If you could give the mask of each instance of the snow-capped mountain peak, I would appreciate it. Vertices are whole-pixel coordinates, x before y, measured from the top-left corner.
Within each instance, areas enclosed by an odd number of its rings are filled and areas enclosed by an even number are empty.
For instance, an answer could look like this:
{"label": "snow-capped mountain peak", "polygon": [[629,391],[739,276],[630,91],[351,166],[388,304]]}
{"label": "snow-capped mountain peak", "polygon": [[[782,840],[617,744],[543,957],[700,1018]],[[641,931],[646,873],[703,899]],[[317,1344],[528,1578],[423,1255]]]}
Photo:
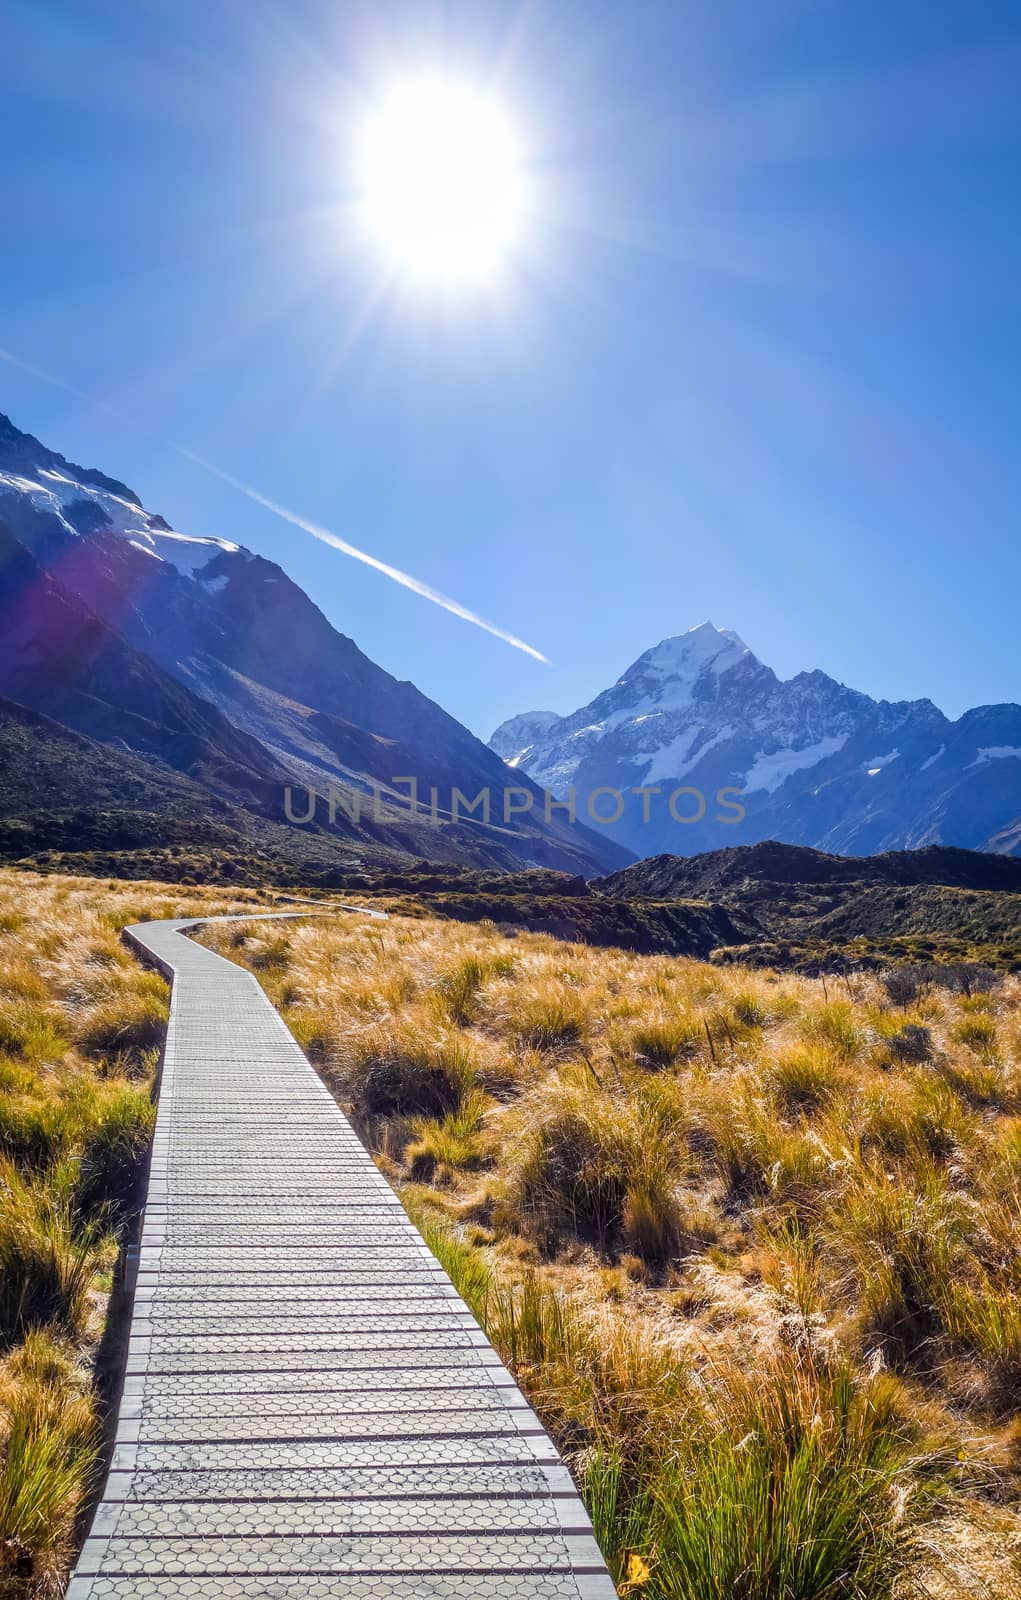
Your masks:
{"label": "snow-capped mountain peak", "polygon": [[[655,787],[657,801],[627,803],[610,825],[615,836],[642,856],[662,851],[683,854],[771,837],[839,852],[856,853],[936,842],[982,847],[988,839],[1012,839],[1021,823],[1021,762],[1011,759],[1021,744],[1021,707],[979,708],[952,725],[930,701],[878,702],[815,670],[782,681],[731,631],[706,622],[650,648],[589,703],[563,718],[544,713],[511,719],[495,732],[491,746],[513,766],[561,797],[573,790],[581,816],[595,790],[625,796]],[[679,817],[669,798],[677,789],[697,815]],[[990,793],[965,805],[962,792],[980,782]],[[719,804],[720,791],[740,798],[740,809]],[[1003,753],[998,761],[982,756],[990,750]]]}
{"label": "snow-capped mountain peak", "polygon": [[719,675],[751,653],[739,636],[730,629],[717,629],[710,621],[706,621],[677,636],[666,638],[638,659],[625,675],[625,679],[642,669],[665,680],[674,679],[691,680],[708,667]]}

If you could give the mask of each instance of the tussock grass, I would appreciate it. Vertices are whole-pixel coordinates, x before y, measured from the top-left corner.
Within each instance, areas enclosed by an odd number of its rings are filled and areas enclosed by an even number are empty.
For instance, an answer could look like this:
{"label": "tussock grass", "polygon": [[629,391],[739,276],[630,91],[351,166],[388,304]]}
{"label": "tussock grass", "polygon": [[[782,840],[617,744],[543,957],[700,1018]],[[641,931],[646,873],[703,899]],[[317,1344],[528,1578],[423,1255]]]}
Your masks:
{"label": "tussock grass", "polygon": [[78,1228],[69,1193],[56,1181],[22,1177],[10,1161],[0,1163],[0,1340],[10,1343],[33,1328],[51,1325],[72,1336],[84,1333],[89,1311],[89,1291],[101,1256],[102,1246],[95,1228]]}
{"label": "tussock grass", "polygon": [[[773,972],[582,947],[519,931],[511,948],[496,928],[395,916],[381,934],[354,921],[289,925],[287,962],[262,976],[299,1036],[314,1037],[325,1077],[362,1122],[385,1168],[426,1218],[429,1242],[526,1388],[574,1468],[617,1581],[652,1600],[913,1600],[920,1594],[959,1600],[965,1550],[982,1548],[983,1600],[1007,1600],[1018,1584],[1009,1547],[993,1548],[984,1529],[1021,1496],[1021,978],[894,981],[863,973],[840,985]],[[223,930],[208,929],[205,940],[226,949]]]}
{"label": "tussock grass", "polygon": [[903,1413],[895,1382],[807,1356],[767,1363],[752,1373],[713,1363],[696,1371],[644,1317],[628,1322],[555,1290],[532,1272],[510,1286],[474,1250],[434,1223],[424,1229],[427,1240],[503,1355],[574,1447],[576,1468],[597,1535],[617,1580],[659,1596],[819,1600],[890,1596],[910,1567],[934,1512],[937,1452],[924,1461],[917,1453],[917,1430]]}
{"label": "tussock grass", "polygon": [[505,1169],[504,1188],[497,1208],[500,1219],[550,1248],[565,1236],[613,1249],[614,1244],[630,1248],[645,1259],[664,1261],[679,1253],[682,1231],[675,1189],[682,1127],[660,1104],[587,1086],[570,1089],[558,1084],[524,1100],[518,1111],[519,1125]]}
{"label": "tussock grass", "polygon": [[697,1054],[704,1042],[703,1024],[696,1018],[676,1014],[650,1018],[631,1030],[629,1040],[635,1062],[655,1069],[668,1067],[680,1060]]}
{"label": "tussock grass", "polygon": [[93,1478],[98,1458],[100,1432],[86,1378],[64,1347],[45,1332],[31,1332],[0,1373],[0,1583],[7,1594],[53,1592],[68,1554],[75,1517]]}
{"label": "tussock grass", "polygon": [[[146,988],[140,984],[129,992],[104,997],[79,1014],[73,1034],[73,1042],[84,1057],[111,1060],[128,1067],[135,1066],[161,1044],[166,1031],[168,1008],[164,984],[152,974],[142,973]],[[154,992],[158,983],[160,992]]]}
{"label": "tussock grass", "polygon": [[843,1600],[849,1596],[888,1597],[908,1569],[927,1517],[921,1489],[913,1483],[894,1391],[881,1381],[866,1382],[845,1367],[825,1368],[804,1360],[754,1377],[732,1374],[710,1386],[701,1405],[694,1407],[655,1486],[658,1567],[661,1593],[682,1600],[729,1600],[736,1594],[752,1600]]}
{"label": "tussock grass", "polygon": [[441,1015],[454,1024],[465,1025],[473,1020],[477,1010],[480,992],[492,978],[509,975],[513,969],[513,957],[500,955],[483,958],[473,954],[463,957],[451,970],[440,977],[436,991]]}
{"label": "tussock grass", "polygon": [[457,1031],[436,1026],[423,1037],[415,1026],[389,1026],[381,1024],[354,1038],[335,1066],[331,1076],[350,1094],[356,1113],[365,1116],[426,1114],[438,1118],[456,1110],[476,1079],[475,1056],[470,1040],[464,1039]]}
{"label": "tussock grass", "polygon": [[482,1166],[485,1159],[485,1145],[480,1135],[487,1104],[485,1096],[476,1091],[469,1091],[455,1110],[447,1113],[442,1119],[418,1118],[412,1122],[413,1138],[406,1148],[405,1156],[412,1179],[416,1181],[431,1179],[437,1182],[449,1182],[454,1172],[474,1170]]}
{"label": "tussock grass", "polygon": [[88,1359],[94,1353],[105,1310],[104,1284],[115,1256],[118,1236],[137,1205],[154,1114],[151,1089],[167,1016],[167,989],[161,978],[141,967],[117,938],[121,925],[150,917],[229,908],[207,897],[157,886],[112,884],[0,870],[0,1353],[0,1594],[7,1600],[56,1595],[69,1558],[76,1515],[92,1481],[99,1439]]}

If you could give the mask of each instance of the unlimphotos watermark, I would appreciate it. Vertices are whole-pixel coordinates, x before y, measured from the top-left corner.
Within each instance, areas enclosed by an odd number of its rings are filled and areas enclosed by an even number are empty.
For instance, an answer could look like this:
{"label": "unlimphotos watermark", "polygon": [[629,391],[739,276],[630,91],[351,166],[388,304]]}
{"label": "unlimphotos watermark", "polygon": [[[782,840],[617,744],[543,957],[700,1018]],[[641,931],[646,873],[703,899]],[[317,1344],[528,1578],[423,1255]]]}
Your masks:
{"label": "unlimphotos watermark", "polygon": [[549,790],[510,785],[498,788],[483,785],[473,797],[454,785],[447,794],[434,785],[424,791],[415,776],[394,776],[387,785],[374,781],[367,792],[331,783],[322,791],[306,785],[303,802],[294,803],[303,790],[287,786],[284,791],[284,813],[287,821],[298,826],[310,824],[320,815],[320,802],[324,803],[329,825],[334,826],[340,817],[357,826],[365,817],[382,824],[398,815],[410,814],[437,827],[465,821],[484,826],[507,826],[530,814],[541,815],[547,824],[560,821],[610,827],[622,821],[626,812],[638,811],[642,825],[662,820],[665,813],[674,824],[695,825],[706,819],[712,803],[711,821],[736,826],[746,815],[739,788],[727,785],[716,790],[711,802],[700,788],[685,786],[668,789],[658,785],[633,786],[623,790],[605,784],[586,792],[580,804],[576,789],[570,788],[563,799]]}

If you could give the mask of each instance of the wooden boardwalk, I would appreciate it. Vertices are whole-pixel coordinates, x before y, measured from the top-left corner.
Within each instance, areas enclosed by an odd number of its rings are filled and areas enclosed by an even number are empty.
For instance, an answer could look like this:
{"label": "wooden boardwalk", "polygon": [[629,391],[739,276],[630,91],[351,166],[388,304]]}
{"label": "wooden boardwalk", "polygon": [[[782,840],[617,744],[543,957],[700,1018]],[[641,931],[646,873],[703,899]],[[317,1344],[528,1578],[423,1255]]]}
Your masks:
{"label": "wooden boardwalk", "polygon": [[337,1596],[385,1600],[607,1600],[615,1593],[568,1472],[540,1423],[252,975],[183,936],[184,921],[138,925],[127,937],[174,981],[122,1399],[111,1471],[68,1592],[68,1600],[330,1600]]}

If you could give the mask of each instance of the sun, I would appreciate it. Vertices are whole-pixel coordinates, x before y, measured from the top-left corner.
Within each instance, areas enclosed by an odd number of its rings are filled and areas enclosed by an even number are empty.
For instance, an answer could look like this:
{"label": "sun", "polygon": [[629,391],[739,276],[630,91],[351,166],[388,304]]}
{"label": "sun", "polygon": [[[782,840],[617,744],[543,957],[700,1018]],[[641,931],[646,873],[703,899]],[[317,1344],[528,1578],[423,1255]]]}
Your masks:
{"label": "sun", "polygon": [[468,85],[436,77],[422,77],[393,84],[364,119],[357,148],[360,207],[367,230],[393,266],[405,276],[430,284],[470,285],[493,280],[510,259],[521,229],[526,204],[522,151],[511,121],[497,99]]}

